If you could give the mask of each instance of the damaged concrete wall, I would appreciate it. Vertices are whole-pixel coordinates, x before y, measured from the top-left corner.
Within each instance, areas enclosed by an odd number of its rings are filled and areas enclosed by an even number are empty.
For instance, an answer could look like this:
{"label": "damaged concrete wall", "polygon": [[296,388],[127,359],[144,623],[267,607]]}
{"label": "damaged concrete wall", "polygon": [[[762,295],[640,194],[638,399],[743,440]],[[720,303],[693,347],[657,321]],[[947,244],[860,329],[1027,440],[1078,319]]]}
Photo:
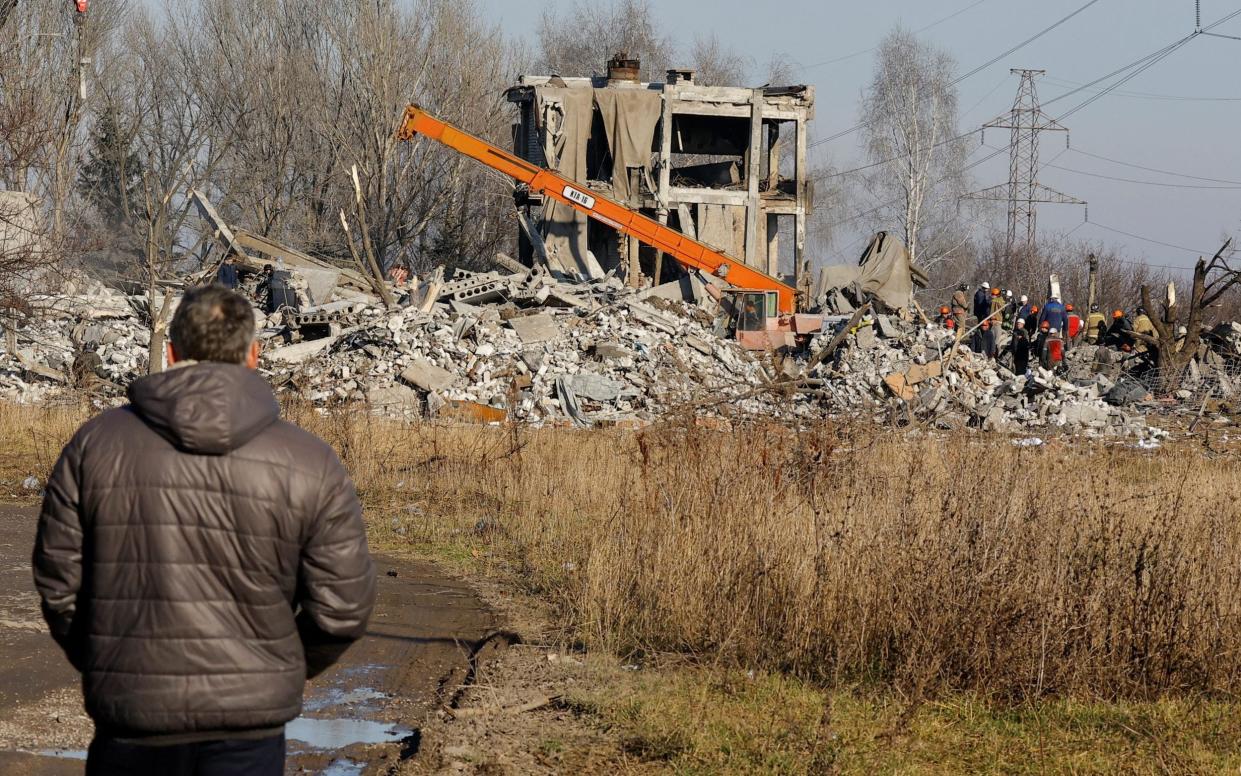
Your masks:
{"label": "damaged concrete wall", "polygon": [[[526,160],[542,165],[547,150],[547,165],[600,193],[692,234],[696,231],[682,206],[692,208],[707,224],[696,236],[754,267],[775,274],[780,268],[779,232],[782,218],[791,240],[793,264],[798,268],[804,259],[806,219],[812,208],[806,161],[808,122],[813,119],[814,88],[806,86],[743,88],[702,86],[672,74],[667,83],[633,83],[602,79],[522,75],[508,93],[510,101],[521,105],[521,125],[515,135],[515,151]],[[562,207],[545,203],[544,226],[555,254],[582,255],[590,248],[605,267],[613,267],[618,241],[607,235],[606,227],[589,225]],[[641,271],[650,275],[657,266],[675,266],[674,262],[657,263],[653,249],[643,251]],[[529,137],[542,135],[544,149],[532,153]],[[791,176],[781,173],[781,154],[790,164]],[[575,110],[589,111],[575,121],[568,114]],[[620,245],[620,256],[631,256],[632,250]],[[572,143],[578,143],[578,153],[566,155]]]}

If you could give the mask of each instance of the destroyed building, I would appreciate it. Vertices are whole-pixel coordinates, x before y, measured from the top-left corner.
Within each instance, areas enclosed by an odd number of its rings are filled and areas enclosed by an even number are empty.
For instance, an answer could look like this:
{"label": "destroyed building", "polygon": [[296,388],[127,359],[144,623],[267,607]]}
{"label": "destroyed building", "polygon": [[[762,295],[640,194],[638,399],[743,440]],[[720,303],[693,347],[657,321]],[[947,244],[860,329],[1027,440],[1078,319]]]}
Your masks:
{"label": "destroyed building", "polygon": [[[803,85],[747,88],[699,85],[692,70],[669,70],[663,83],[640,83],[638,61],[619,54],[608,63],[607,77],[521,76],[506,95],[520,110],[514,133],[515,154],[530,162],[556,171],[769,274],[796,275],[805,258],[806,220],[814,204],[807,163],[807,131],[814,114],[814,88]],[[545,245],[549,265],[567,277],[591,280],[614,270],[633,281],[645,274],[657,283],[674,278],[679,269],[671,260],[663,261],[656,251],[565,205],[530,195],[521,203],[526,216],[520,241],[523,263],[534,265],[533,252]],[[530,238],[536,227],[544,240]]]}

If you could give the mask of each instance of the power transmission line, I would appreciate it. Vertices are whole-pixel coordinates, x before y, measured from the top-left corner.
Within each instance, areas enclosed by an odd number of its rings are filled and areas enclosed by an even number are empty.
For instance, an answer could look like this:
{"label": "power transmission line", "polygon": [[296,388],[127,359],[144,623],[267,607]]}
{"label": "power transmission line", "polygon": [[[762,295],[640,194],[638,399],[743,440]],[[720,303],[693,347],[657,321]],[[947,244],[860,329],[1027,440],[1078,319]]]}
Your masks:
{"label": "power transmission line", "polygon": [[[868,210],[847,218],[828,224],[830,229],[879,212],[883,209],[904,200],[904,194],[878,205]],[[1008,148],[998,150],[994,150],[989,154],[963,167],[959,172],[964,173],[1004,153]],[[948,175],[932,181],[929,186],[943,181]]]}
{"label": "power transmission line", "polygon": [[1044,166],[1076,174],[1108,180],[1133,184],[1182,189],[1217,190],[1241,190],[1241,185],[1230,186],[1226,185],[1201,185],[1168,183],[1125,178],[1084,171],[1049,163]]}
{"label": "power transmission line", "polygon": [[1241,181],[1198,176],[1150,167],[1136,164],[1089,152],[1073,146],[1070,150],[1081,155],[1124,166],[1155,173],[1195,180],[1241,186]]}
{"label": "power transmission line", "polygon": [[[883,165],[906,158],[909,154],[903,154],[840,172],[825,173],[817,176],[813,176],[813,180],[825,180],[848,175]],[[979,129],[975,129],[938,142],[929,147],[928,150],[959,141],[979,132]]]}
{"label": "power transmission line", "polygon": [[1134,70],[1123,78],[1074,107],[1060,116],[1062,120],[1087,107],[1165,59],[1191,41],[1199,33],[1195,33],[1180,40]]}
{"label": "power transmission line", "polygon": [[[1124,79],[1103,89],[1096,95],[1079,104],[1055,119],[1057,121],[1080,110],[1101,97],[1109,93],[1141,72],[1143,72],[1204,31],[1209,30],[1231,19],[1241,15],[1240,8],[1202,30],[1197,30],[1189,35],[1091,82],[1086,85],[1060,95],[1049,102],[1058,101],[1115,76],[1141,64],[1137,73],[1131,74]],[[900,201],[903,197],[899,197],[829,225],[832,228],[866,217]],[[961,172],[965,172],[986,162],[1013,147],[1011,141],[1008,147],[995,150],[990,154],[962,168]],[[871,168],[905,157],[901,156],[846,171],[825,176],[816,176],[816,179],[836,177]],[[1113,229],[1112,231],[1139,239],[1190,252],[1196,252],[1191,249],[1159,242]],[[962,139],[980,130],[972,130],[936,144],[937,146]],[[931,182],[930,186],[943,181],[945,176]],[[1065,18],[1070,18],[1085,9],[1084,7]],[[1109,229],[1100,224],[1101,228]],[[828,138],[825,143],[833,138]]]}
{"label": "power transmission line", "polygon": [[[913,34],[920,34],[949,21],[990,0],[976,0],[969,5],[924,27],[915,30]],[[797,68],[802,71],[822,66],[833,64],[851,59],[876,51],[880,47],[876,45],[869,48],[836,58]]]}
{"label": "power transmission line", "polygon": [[[1064,24],[1101,0],[1091,0],[1066,16],[995,57],[952,81],[951,85],[955,86],[1036,40]],[[828,137],[809,144],[809,148],[814,148],[853,133],[876,122],[873,120],[860,123]]]}
{"label": "power transmission line", "polygon": [[[1133,91],[1113,90],[1113,96],[1141,99],[1168,101],[1203,102],[1241,102],[1241,97],[1227,97],[1180,95],[1173,95]],[[1048,76],[1045,80],[1059,86],[1070,87],[1081,87],[1087,91],[1091,91],[1086,85],[1068,80]]]}
{"label": "power transmission line", "polygon": [[999,55],[963,75],[953,82],[954,86],[978,73],[1017,51],[1041,37],[1066,23],[1092,6],[1100,0],[1090,0],[1090,1],[1046,28]]}
{"label": "power transmission line", "polygon": [[[1135,239],[1173,249],[1183,251],[1200,256],[1211,253],[1210,251],[1202,251],[1153,239],[1129,232],[1104,225],[1095,221],[1088,222],[1098,228],[1111,232]],[[1160,265],[1147,265],[1150,266],[1162,266]]]}
{"label": "power transmission line", "polygon": [[[1107,74],[1044,102],[1044,106],[1053,104],[1082,91],[1088,90],[1097,85],[1133,68],[1141,66],[1139,72],[1144,71],[1194,38],[1240,15],[1241,9],[1238,9],[1205,28],[1199,27],[1189,34],[1161,48]],[[1113,91],[1136,75],[1135,72],[1119,82],[1099,91],[1095,96],[1074,108],[1070,113],[1081,109],[1098,99]],[[1070,114],[1066,113],[1059,118],[1065,118]]]}

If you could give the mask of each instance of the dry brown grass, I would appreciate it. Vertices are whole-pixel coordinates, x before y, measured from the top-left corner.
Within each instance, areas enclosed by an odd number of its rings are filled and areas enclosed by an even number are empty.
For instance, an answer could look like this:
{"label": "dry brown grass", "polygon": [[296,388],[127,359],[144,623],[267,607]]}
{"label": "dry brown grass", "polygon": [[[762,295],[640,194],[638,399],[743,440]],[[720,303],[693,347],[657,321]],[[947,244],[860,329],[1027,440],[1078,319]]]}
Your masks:
{"label": "dry brown grass", "polygon": [[[825,428],[797,433],[773,424],[724,433],[687,422],[672,422],[637,433],[393,424],[358,413],[325,416],[293,406],[289,417],[327,439],[340,451],[370,509],[376,541],[452,546],[506,564],[529,589],[552,601],[569,638],[623,654],[678,651],[730,666],[768,668],[827,683],[882,683],[920,699],[944,690],[973,690],[1013,700],[1051,695],[1098,698],[1145,697],[1182,691],[1229,694],[1241,688],[1241,523],[1237,502],[1241,479],[1235,460],[1186,450],[1144,451],[1088,444],[1021,450],[1004,439],[974,435],[915,439],[864,429]],[[0,433],[21,435],[41,414],[11,409],[0,411]]]}

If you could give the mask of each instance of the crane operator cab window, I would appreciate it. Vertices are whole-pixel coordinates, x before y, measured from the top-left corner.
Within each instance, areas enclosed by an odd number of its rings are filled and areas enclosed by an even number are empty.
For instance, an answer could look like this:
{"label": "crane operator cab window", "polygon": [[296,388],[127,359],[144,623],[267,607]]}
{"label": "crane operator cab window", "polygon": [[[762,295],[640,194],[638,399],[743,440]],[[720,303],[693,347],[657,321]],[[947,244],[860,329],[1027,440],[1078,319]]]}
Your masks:
{"label": "crane operator cab window", "polygon": [[768,330],[767,321],[778,316],[778,296],[775,292],[753,291],[739,291],[734,293],[733,298],[736,321],[736,331],[760,332]]}

